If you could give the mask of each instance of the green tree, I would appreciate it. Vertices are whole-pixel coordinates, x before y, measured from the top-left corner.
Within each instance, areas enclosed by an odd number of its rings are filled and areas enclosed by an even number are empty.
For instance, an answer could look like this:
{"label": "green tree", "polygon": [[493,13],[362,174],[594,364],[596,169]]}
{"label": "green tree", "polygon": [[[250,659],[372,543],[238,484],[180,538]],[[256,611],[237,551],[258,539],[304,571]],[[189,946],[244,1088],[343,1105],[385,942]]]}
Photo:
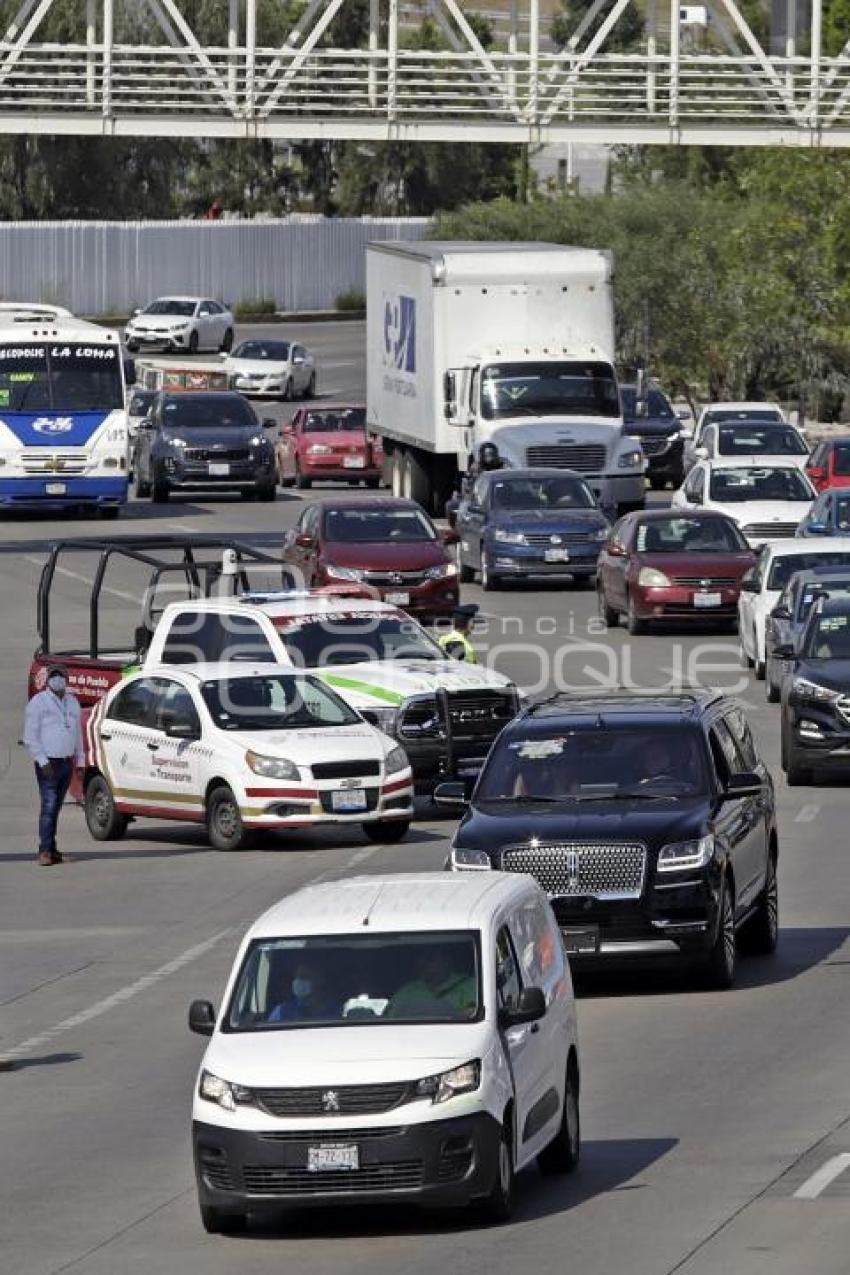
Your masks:
{"label": "green tree", "polygon": [[[601,52],[606,53],[634,52],[640,48],[644,37],[644,18],[633,1],[624,11],[606,38]],[[561,6],[551,22],[549,32],[552,40],[558,49],[565,48],[574,32],[592,6],[593,0],[561,0]],[[604,22],[615,0],[609,2],[590,25],[582,41],[583,48]]]}

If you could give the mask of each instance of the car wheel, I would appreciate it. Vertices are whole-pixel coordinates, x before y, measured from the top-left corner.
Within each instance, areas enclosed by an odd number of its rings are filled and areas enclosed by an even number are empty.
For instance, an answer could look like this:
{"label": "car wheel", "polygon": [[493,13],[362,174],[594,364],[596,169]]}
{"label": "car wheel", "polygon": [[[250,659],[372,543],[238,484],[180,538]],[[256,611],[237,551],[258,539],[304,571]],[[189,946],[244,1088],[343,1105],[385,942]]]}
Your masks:
{"label": "car wheel", "polygon": [[600,617],[607,628],[612,628],[617,627],[619,620],[619,613],[608,605],[603,584],[599,580],[597,583],[597,595],[598,609]]}
{"label": "car wheel", "polygon": [[244,1233],[247,1228],[247,1215],[243,1213],[237,1213],[225,1212],[211,1206],[200,1204],[200,1211],[201,1219],[205,1232],[212,1234],[234,1235]]}
{"label": "car wheel", "polygon": [[225,333],[220,347],[221,351],[228,352],[232,349],[234,338],[234,333],[232,328],[228,328]]}
{"label": "car wheel", "polygon": [[293,391],[292,380],[291,378],[287,378],[284,384],[281,397],[283,402],[289,402],[293,400]]}
{"label": "car wheel", "polygon": [[190,335],[188,345],[188,351],[191,355],[197,353],[199,345],[199,339],[197,330],[193,330]]}
{"label": "car wheel", "polygon": [[481,548],[480,567],[481,586],[484,592],[489,592],[497,590],[500,586],[501,582],[500,578],[491,573],[489,562],[489,556],[486,550]]}
{"label": "car wheel", "polygon": [[151,492],[151,496],[153,503],[167,503],[170,495],[170,488],[168,482],[154,475]]}
{"label": "car wheel", "polygon": [[317,380],[315,370],[311,375],[310,379],[302,397],[306,399],[313,399],[316,395],[316,388]]}
{"label": "car wheel", "polygon": [[755,911],[746,924],[744,931],[749,949],[756,954],[771,955],[777,947],[779,930],[779,908],[776,858],[772,850],[768,855],[765,884],[757,902]]}
{"label": "car wheel", "polygon": [[579,1163],[581,1143],[578,1075],[574,1059],[571,1055],[567,1068],[565,1083],[565,1093],[559,1130],[552,1142],[537,1156],[537,1163],[542,1173],[548,1176],[572,1173]]}
{"label": "car wheel", "polygon": [[645,633],[647,629],[647,622],[638,616],[635,610],[633,598],[629,595],[628,599],[627,622],[627,628],[630,635],[635,636]]}
{"label": "car wheel", "polygon": [[298,490],[309,490],[312,486],[312,479],[304,475],[301,470],[300,465],[296,464],[295,479],[295,485]]}
{"label": "car wheel", "polygon": [[513,1214],[515,1195],[515,1175],[512,1139],[508,1120],[506,1119],[501,1135],[498,1151],[495,1179],[491,1192],[486,1198],[483,1205],[483,1212],[486,1219],[494,1224],[508,1221]]}
{"label": "car wheel", "polygon": [[773,681],[770,675],[770,670],[766,665],[765,680],[765,696],[768,703],[777,703],[780,699],[780,690]]}
{"label": "car wheel", "polygon": [[713,944],[703,962],[703,971],[707,984],[714,989],[723,990],[730,988],[734,981],[737,953],[733,902],[731,892],[725,876],[722,883],[718,907],[717,928]]}
{"label": "car wheel", "polygon": [[119,840],[124,836],[129,822],[128,817],[116,809],[114,797],[110,786],[104,776],[96,774],[90,780],[85,789],[84,806],[85,818],[90,835],[96,840],[101,841]]}
{"label": "car wheel", "polygon": [[471,583],[474,578],[474,570],[463,562],[462,557],[462,547],[459,541],[456,547],[456,562],[458,579],[460,583]]}
{"label": "car wheel", "polygon": [[134,491],[136,498],[141,499],[149,497],[151,493],[151,484],[141,478],[138,464],[134,467]]}
{"label": "car wheel", "polygon": [[659,476],[651,476],[649,479],[650,488],[654,491],[658,491],[663,490],[666,486],[666,479]]}
{"label": "car wheel", "polygon": [[765,678],[766,669],[765,662],[756,658],[753,664],[755,679],[762,682]]}
{"label": "car wheel", "polygon": [[363,823],[362,828],[364,833],[369,840],[375,843],[393,844],[403,840],[409,831],[411,821],[407,819],[400,819],[396,820],[378,820]]}
{"label": "car wheel", "polygon": [[238,803],[231,789],[225,785],[220,785],[211,792],[207,800],[206,809],[206,825],[210,843],[216,850],[227,851],[239,850],[245,844],[247,837]]}
{"label": "car wheel", "polygon": [[374,490],[380,487],[381,480],[379,476],[372,476],[365,479],[365,486],[369,489]]}

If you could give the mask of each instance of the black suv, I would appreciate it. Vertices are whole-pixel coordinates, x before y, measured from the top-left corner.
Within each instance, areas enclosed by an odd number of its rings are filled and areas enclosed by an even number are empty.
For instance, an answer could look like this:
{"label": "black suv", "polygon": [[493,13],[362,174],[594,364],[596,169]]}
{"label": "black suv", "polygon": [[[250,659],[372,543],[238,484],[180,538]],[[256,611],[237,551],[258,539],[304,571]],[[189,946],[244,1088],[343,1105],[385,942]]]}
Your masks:
{"label": "black suv", "polygon": [[[469,807],[457,831],[447,866],[454,870],[496,869],[533,874],[549,895],[571,957],[582,963],[617,956],[668,951],[692,958],[715,987],[729,987],[734,979],[737,931],[748,938],[751,951],[773,952],[778,935],[777,839],[773,782],[757,752],[742,704],[714,692],[650,693],[613,692],[553,697],[526,709],[501,733],[473,790]],[[434,795],[441,805],[465,799],[462,784],[441,784]]]}
{"label": "black suv", "polygon": [[846,596],[817,600],[810,614],[797,647],[777,645],[773,652],[774,658],[790,661],[782,689],[781,763],[789,786],[812,783],[814,768],[850,769],[850,601]]}

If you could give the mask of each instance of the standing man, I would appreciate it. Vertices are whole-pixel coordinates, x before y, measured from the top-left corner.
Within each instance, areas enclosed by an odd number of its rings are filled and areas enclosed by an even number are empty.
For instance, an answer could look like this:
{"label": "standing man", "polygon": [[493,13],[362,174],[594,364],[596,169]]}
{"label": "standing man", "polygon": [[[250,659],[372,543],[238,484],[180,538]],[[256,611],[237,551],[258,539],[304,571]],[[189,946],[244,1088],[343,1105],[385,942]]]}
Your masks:
{"label": "standing man", "polygon": [[67,692],[67,673],[60,665],[48,668],[47,688],[31,697],[25,712],[24,743],[34,762],[40,798],[38,865],[50,866],[64,862],[56,847],[56,830],[59,816],[75,767],[82,767],[84,760],[80,705],[76,697]]}
{"label": "standing man", "polygon": [[452,629],[439,639],[439,644],[446,656],[470,663],[477,663],[477,656],[470,637],[479,608],[474,603],[456,607],[452,614]]}

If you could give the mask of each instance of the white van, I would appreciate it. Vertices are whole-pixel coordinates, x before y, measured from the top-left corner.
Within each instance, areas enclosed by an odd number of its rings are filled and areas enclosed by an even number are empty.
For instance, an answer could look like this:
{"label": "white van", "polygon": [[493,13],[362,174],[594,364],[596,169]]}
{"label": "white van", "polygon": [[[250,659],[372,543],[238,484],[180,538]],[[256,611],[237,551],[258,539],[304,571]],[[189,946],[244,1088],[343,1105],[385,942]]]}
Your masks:
{"label": "white van", "polygon": [[535,1159],[546,1173],[571,1172],[580,1158],[579,1067],[574,993],[559,931],[548,901],[532,878],[491,872],[459,876],[443,873],[358,877],[304,887],[275,905],[253,925],[240,946],[218,1016],[209,1001],[193,1001],[188,1016],[191,1030],[211,1037],[197,1078],[193,1112],[194,1158],[202,1223],[209,1232],[243,1231],[251,1214],[285,1206],[400,1201],[438,1206],[479,1201],[490,1220],[505,1220],[511,1213],[515,1173]]}

